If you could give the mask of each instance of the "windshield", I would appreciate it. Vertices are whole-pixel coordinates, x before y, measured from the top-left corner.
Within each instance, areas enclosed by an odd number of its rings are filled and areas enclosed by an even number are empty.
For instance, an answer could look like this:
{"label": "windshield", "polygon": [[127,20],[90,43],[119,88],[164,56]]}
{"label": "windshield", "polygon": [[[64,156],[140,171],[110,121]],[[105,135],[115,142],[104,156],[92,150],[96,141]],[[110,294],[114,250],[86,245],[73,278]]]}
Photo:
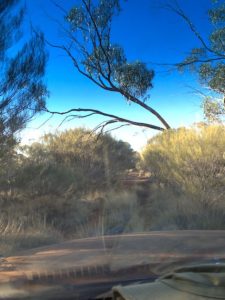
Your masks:
{"label": "windshield", "polygon": [[[5,295],[14,289],[10,284],[19,280],[33,282],[38,278],[38,285],[51,282],[58,286],[59,281],[69,285],[74,281],[87,284],[113,281],[119,283],[132,280],[152,280],[181,266],[194,263],[222,263],[225,256],[223,244],[225,233],[225,123],[225,8],[224,1],[198,0],[148,0],[69,0],[65,1],[37,0],[0,0],[0,215],[0,279]],[[20,296],[27,296],[24,283]]]}

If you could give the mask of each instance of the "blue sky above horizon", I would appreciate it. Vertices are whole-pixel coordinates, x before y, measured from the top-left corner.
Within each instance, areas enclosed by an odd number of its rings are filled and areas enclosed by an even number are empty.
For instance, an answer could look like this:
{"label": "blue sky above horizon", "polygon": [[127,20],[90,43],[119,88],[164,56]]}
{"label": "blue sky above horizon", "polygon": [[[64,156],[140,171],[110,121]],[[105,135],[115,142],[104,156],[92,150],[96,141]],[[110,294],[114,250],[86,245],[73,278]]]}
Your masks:
{"label": "blue sky above horizon", "polygon": [[[159,66],[154,63],[173,63],[182,61],[191,49],[199,46],[199,42],[180,17],[162,7],[163,0],[128,0],[122,4],[123,9],[120,15],[116,17],[112,25],[112,40],[124,47],[128,60],[132,61],[139,60],[145,62],[155,70],[156,74],[153,82],[154,87],[150,92],[150,98],[148,103],[162,115],[172,127],[187,126],[202,120],[201,103],[201,97],[193,90],[201,88],[195,75],[188,72],[180,73],[176,71],[171,72],[168,68]],[[158,121],[144,110],[128,103],[119,95],[102,90],[76,72],[71,62],[63,53],[56,49],[49,48],[49,60],[46,75],[46,81],[50,93],[50,97],[47,102],[49,108],[53,110],[64,111],[73,107],[94,108],[110,113],[119,114],[123,117],[147,122],[159,125]],[[61,20],[62,14],[50,0],[26,0],[28,13],[27,20],[32,20],[33,24],[43,30],[48,40],[54,43],[62,43],[62,37],[53,19]],[[204,37],[208,36],[210,29],[207,12],[211,5],[211,0],[179,0],[180,5]],[[22,135],[23,142],[32,142],[41,135],[50,131],[55,131],[61,122],[60,118],[53,118],[38,130],[37,128],[49,117],[43,114],[30,123]],[[112,135],[129,142],[137,150],[143,147],[149,137],[156,133],[151,130],[145,130],[134,127],[125,127],[117,131],[113,131]],[[83,126],[89,128],[93,128],[104,119],[99,116],[79,120],[77,119],[63,124],[58,130]],[[71,0],[56,0],[60,5],[68,9],[77,1]]]}

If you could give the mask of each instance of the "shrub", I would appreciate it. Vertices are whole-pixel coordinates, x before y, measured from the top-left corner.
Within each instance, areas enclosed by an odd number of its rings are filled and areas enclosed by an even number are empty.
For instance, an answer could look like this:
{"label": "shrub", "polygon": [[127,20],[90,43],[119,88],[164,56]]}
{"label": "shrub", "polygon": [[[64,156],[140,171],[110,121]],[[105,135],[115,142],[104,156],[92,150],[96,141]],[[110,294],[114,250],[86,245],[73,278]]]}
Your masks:
{"label": "shrub", "polygon": [[[176,228],[212,228],[224,227],[224,223],[223,218],[225,210],[225,126],[199,126],[189,129],[183,128],[167,131],[150,139],[142,154],[142,163],[145,168],[150,171],[155,180],[155,182],[159,184],[154,203],[156,209],[159,213],[158,218],[167,225],[163,226],[164,229],[170,223],[176,224]],[[163,202],[160,199],[164,198]]]}

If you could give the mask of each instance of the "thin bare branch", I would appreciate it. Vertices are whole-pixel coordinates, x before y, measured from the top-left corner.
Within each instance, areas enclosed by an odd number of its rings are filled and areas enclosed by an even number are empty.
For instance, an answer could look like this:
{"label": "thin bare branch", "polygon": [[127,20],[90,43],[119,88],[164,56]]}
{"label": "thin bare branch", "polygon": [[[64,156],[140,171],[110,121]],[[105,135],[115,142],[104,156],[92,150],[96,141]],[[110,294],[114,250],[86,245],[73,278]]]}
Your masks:
{"label": "thin bare branch", "polygon": [[43,110],[54,115],[68,115],[74,112],[85,112],[92,113],[97,115],[101,115],[113,119],[117,120],[118,122],[127,123],[131,124],[136,126],[143,127],[160,131],[164,131],[165,129],[159,126],[154,125],[142,122],[139,122],[131,120],[124,118],[111,114],[103,112],[99,110],[87,108],[75,108],[62,112],[55,111],[51,111],[46,108]]}
{"label": "thin bare branch", "polygon": [[40,123],[42,124],[35,129],[40,129],[42,127],[47,123],[48,123],[53,116],[54,115],[50,115],[50,117],[46,119],[43,123]]}
{"label": "thin bare branch", "polygon": [[127,126],[131,126],[131,124],[122,124],[122,125],[115,127],[104,132],[105,134],[111,132],[115,130],[117,130],[123,127]]}
{"label": "thin bare branch", "polygon": [[[202,59],[198,59],[191,61],[186,61],[179,63],[165,63],[149,62],[149,63],[159,66],[178,67],[182,67],[198,63],[206,63],[215,61],[224,60],[224,58],[222,57],[211,57],[213,58]],[[169,70],[171,71],[175,70],[173,69]]]}
{"label": "thin bare branch", "polygon": [[74,66],[78,71],[80,73],[87,78],[103,89],[110,91],[113,91],[113,89],[109,87],[108,88],[105,84],[103,85],[101,80],[100,83],[96,80],[90,75],[85,72],[80,68],[79,64],[75,58],[70,50],[63,45],[55,44],[52,43],[47,40],[45,40],[48,45],[54,48],[57,48],[63,50],[69,57],[72,61],[74,65]]}
{"label": "thin bare branch", "polygon": [[64,46],[63,47],[62,49],[68,54],[68,55],[71,59],[73,61],[74,65],[79,72],[80,73],[89,79],[97,85],[103,89],[110,91],[113,91],[113,89],[109,87],[108,87],[105,85],[103,85],[93,78],[93,77],[82,70],[81,69],[77,61],[73,55],[72,55],[71,51]]}
{"label": "thin bare branch", "polygon": [[51,1],[55,7],[56,7],[66,15],[67,13],[67,12],[60,4],[59,5],[56,1],[52,0]]}
{"label": "thin bare branch", "polygon": [[[95,114],[96,113],[89,113],[91,114],[81,115],[69,115],[65,117],[57,127],[57,129],[62,126],[64,122],[74,120],[72,119],[78,118],[76,119],[80,119],[84,118],[89,117]],[[53,116],[52,114],[51,116]]]}
{"label": "thin bare branch", "polygon": [[118,121],[114,119],[115,120],[110,120],[106,122],[105,123],[102,127],[101,125],[100,134],[102,134],[104,133],[105,126],[106,128],[107,126],[118,122]]}
{"label": "thin bare branch", "polygon": [[102,132],[104,128],[109,125],[112,124],[116,123],[118,121],[115,119],[109,119],[111,120],[106,120],[97,125],[92,131],[93,132],[95,132],[99,130],[100,128]]}
{"label": "thin bare branch", "polygon": [[165,6],[167,8],[174,12],[182,18],[188,25],[190,29],[194,34],[200,42],[205,49],[209,52],[217,55],[221,57],[225,58],[225,55],[216,51],[209,47],[202,36],[201,35],[196,28],[189,17],[187,16],[180,6],[179,7],[178,1],[175,1],[176,6],[173,5],[169,3]]}
{"label": "thin bare branch", "polygon": [[204,40],[197,30],[194,25],[188,17],[184,12],[179,5],[177,1],[176,2],[176,6],[172,6],[174,5],[168,3],[165,7],[176,13],[178,15],[185,20],[185,21],[189,26],[191,30],[199,40],[205,49],[206,49],[210,52],[214,52],[213,53],[215,52],[211,49],[209,47]]}

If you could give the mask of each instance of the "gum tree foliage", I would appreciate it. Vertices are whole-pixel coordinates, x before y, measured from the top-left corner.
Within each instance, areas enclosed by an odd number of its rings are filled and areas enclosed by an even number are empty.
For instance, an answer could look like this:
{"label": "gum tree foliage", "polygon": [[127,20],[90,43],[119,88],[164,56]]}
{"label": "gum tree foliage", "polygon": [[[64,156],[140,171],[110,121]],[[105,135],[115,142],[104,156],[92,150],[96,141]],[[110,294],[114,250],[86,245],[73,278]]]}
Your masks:
{"label": "gum tree foliage", "polygon": [[[46,57],[46,53],[44,49],[44,39],[42,34],[34,35],[27,41],[23,38],[21,29],[25,11],[23,7],[21,8],[18,0],[1,0],[0,3],[0,87],[0,164],[4,156],[12,149],[16,142],[15,134],[25,127],[28,121],[37,113],[41,111],[45,104],[45,99],[48,93],[42,79],[45,71]],[[23,45],[19,46],[24,42]]]}
{"label": "gum tree foliage", "polygon": [[205,119],[210,123],[223,123],[225,119],[225,106],[224,99],[218,98],[220,99],[216,99],[212,97],[206,96],[208,97],[205,97],[202,105],[203,107]]}
{"label": "gum tree foliage", "polygon": [[123,47],[111,41],[111,27],[113,18],[120,13],[121,8],[119,0],[81,0],[78,4],[71,8],[69,12],[65,11],[63,7],[59,8],[64,12],[65,16],[66,25],[63,29],[67,39],[67,43],[63,45],[55,45],[48,43],[54,47],[62,49],[72,61],[77,71],[101,88],[108,91],[118,93],[126,99],[129,103],[136,104],[155,116],[161,123],[163,127],[141,122],[137,122],[90,108],[75,108],[65,112],[52,112],[53,114],[70,115],[74,112],[87,113],[78,117],[85,117],[96,114],[99,114],[109,118],[109,119],[102,123],[100,127],[103,131],[106,126],[111,124],[136,125],[158,130],[170,129],[169,125],[159,113],[147,104],[149,90],[153,87],[152,81],[154,77],[154,71],[148,68],[146,64],[140,61],[131,62],[127,59]]}
{"label": "gum tree foliage", "polygon": [[197,72],[201,83],[211,89],[215,93],[220,95],[220,99],[216,99],[215,97],[206,97],[203,103],[203,108],[206,120],[213,122],[223,121],[225,114],[225,41],[225,4],[223,0],[212,0],[212,7],[208,12],[208,16],[211,27],[211,32],[206,40],[197,29],[191,20],[179,6],[177,2],[175,6],[169,5],[169,6],[175,13],[182,17],[198,40],[200,46],[193,49],[183,62],[176,65],[181,69],[188,67],[193,71]]}

